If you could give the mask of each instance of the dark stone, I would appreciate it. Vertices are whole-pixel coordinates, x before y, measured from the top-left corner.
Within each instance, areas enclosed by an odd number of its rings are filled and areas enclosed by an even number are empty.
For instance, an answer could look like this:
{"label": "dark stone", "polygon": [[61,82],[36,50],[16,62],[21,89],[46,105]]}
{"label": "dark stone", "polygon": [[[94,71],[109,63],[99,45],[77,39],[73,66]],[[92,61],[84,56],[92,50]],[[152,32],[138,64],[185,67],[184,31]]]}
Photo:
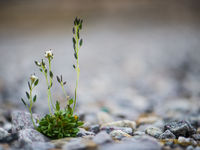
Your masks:
{"label": "dark stone", "polygon": [[185,121],[173,121],[175,122],[171,122],[165,125],[164,130],[169,130],[177,137],[181,136],[188,137],[197,132],[196,131],[196,130],[189,122]]}
{"label": "dark stone", "polygon": [[10,136],[4,137],[4,138],[0,140],[0,143],[11,143],[19,139],[19,137],[17,133],[13,133],[13,134],[8,135]]}
{"label": "dark stone", "polygon": [[200,141],[200,134],[193,134],[191,137],[196,140],[199,141]]}
{"label": "dark stone", "polygon": [[96,124],[98,125],[93,125],[90,127],[90,131],[96,134],[99,132],[100,132],[100,125]]}
{"label": "dark stone", "polygon": [[177,137],[171,132],[169,131],[171,130],[166,130],[165,132],[161,134],[159,138],[162,139],[175,139]]}

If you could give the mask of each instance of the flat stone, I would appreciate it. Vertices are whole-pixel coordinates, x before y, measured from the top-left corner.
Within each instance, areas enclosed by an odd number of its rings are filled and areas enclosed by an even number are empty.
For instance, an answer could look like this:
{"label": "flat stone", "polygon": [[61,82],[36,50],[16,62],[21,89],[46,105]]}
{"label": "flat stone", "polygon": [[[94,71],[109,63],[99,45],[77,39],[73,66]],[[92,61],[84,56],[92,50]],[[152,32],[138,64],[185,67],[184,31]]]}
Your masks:
{"label": "flat stone", "polygon": [[183,145],[181,146],[186,146],[191,145],[196,146],[197,144],[197,143],[194,139],[190,138],[186,138],[181,136],[178,138],[178,144]]}
{"label": "flat stone", "polygon": [[154,127],[150,127],[146,129],[145,132],[147,134],[156,138],[160,138],[159,137],[162,133],[162,131],[158,128]]}
{"label": "flat stone", "polygon": [[111,137],[116,140],[120,140],[125,137],[132,137],[130,135],[120,130],[113,130],[110,134]]}
{"label": "flat stone", "polygon": [[167,130],[159,136],[159,139],[176,139],[176,136],[169,130]]}
{"label": "flat stone", "polygon": [[193,127],[192,126],[189,122],[185,121],[173,121],[175,122],[171,122],[165,125],[165,130],[169,130],[177,137],[182,136],[186,137],[191,135],[195,133],[196,133],[196,129]]}
{"label": "flat stone", "polygon": [[98,133],[93,139],[94,142],[99,145],[102,144],[103,144],[107,143],[112,142],[112,138],[111,137],[107,132],[103,131],[102,131]]}
{"label": "flat stone", "polygon": [[95,150],[97,147],[96,143],[91,140],[82,138],[77,138],[75,139],[74,139],[65,144],[62,148],[62,150],[84,150],[86,149],[91,150]]}
{"label": "flat stone", "polygon": [[117,121],[108,123],[102,124],[101,128],[106,127],[128,127],[133,129],[134,131],[136,128],[136,123],[133,121],[127,120],[123,120],[121,121]]}
{"label": "flat stone", "polygon": [[128,141],[124,141],[121,143],[108,144],[101,147],[100,148],[99,150],[161,150],[161,146],[157,141],[157,140],[152,137],[148,136],[138,136],[140,137],[127,138],[129,139]]}
{"label": "flat stone", "polygon": [[34,142],[44,142],[48,140],[44,135],[37,131],[33,129],[23,129],[25,130],[20,130],[19,133],[19,140],[25,140],[23,141],[31,143]]}
{"label": "flat stone", "polygon": [[162,119],[158,116],[154,114],[142,114],[144,115],[140,115],[136,122],[138,126],[144,124],[152,124],[156,122],[161,120]]}
{"label": "flat stone", "polygon": [[0,128],[0,140],[4,138],[10,134],[5,130],[2,128]]}
{"label": "flat stone", "polygon": [[[23,129],[34,129],[34,128],[33,124],[31,120],[31,116],[30,113],[22,111],[14,111],[11,113],[12,121],[12,133],[14,133]],[[33,114],[33,116],[35,123],[39,118],[40,120],[40,116],[36,114]]]}

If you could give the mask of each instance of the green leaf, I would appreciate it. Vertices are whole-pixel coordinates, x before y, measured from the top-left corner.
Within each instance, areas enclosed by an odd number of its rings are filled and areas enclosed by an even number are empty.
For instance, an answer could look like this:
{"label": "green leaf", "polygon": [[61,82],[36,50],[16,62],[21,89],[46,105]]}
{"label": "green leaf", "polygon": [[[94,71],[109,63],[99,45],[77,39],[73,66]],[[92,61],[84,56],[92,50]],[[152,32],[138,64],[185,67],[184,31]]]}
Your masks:
{"label": "green leaf", "polygon": [[83,43],[83,39],[81,39],[79,43],[79,44],[81,47]]}
{"label": "green leaf", "polygon": [[74,103],[72,102],[75,100],[71,99],[68,101],[69,106],[70,105]]}
{"label": "green leaf", "polygon": [[76,67],[77,66],[73,65],[73,68],[76,69]]}
{"label": "green leaf", "polygon": [[31,86],[29,80],[28,83],[29,90],[31,90]]}
{"label": "green leaf", "polygon": [[72,38],[73,44],[76,44],[76,41],[74,37]]}
{"label": "green leaf", "polygon": [[57,75],[56,78],[57,76],[57,81],[60,83],[61,82],[59,77]]}
{"label": "green leaf", "polygon": [[51,70],[49,73],[49,74],[51,78],[53,78],[53,74]]}
{"label": "green leaf", "polygon": [[33,102],[36,102],[37,97],[36,94],[33,98]]}
{"label": "green leaf", "polygon": [[26,107],[26,103],[22,97],[21,100]]}
{"label": "green leaf", "polygon": [[37,79],[34,84],[34,86],[37,86],[39,82],[39,79]]}
{"label": "green leaf", "polygon": [[30,96],[28,92],[26,92],[26,95],[29,100],[30,98]]}
{"label": "green leaf", "polygon": [[56,110],[59,111],[60,109],[60,104],[57,100],[56,102]]}

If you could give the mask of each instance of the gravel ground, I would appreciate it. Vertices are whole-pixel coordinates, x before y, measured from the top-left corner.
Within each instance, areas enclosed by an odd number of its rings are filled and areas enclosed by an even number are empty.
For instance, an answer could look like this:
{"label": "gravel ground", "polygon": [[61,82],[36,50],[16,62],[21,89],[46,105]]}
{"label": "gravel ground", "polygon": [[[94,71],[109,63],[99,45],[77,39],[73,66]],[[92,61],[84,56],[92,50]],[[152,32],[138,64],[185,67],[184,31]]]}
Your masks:
{"label": "gravel ground", "polygon": [[[12,5],[6,9],[1,9],[0,40],[0,132],[0,149],[74,149],[118,149],[133,149],[142,150],[151,149],[178,149],[196,150],[200,149],[200,120],[199,116],[200,110],[200,62],[199,58],[200,54],[200,27],[198,2],[191,2],[183,1],[181,6],[179,1],[169,3],[156,1],[152,4],[139,2],[132,3],[128,1],[122,4],[117,1],[111,10],[102,5],[99,9],[99,5],[83,6],[79,12],[63,12],[66,8],[59,5],[60,11],[54,11],[53,2],[49,3],[50,8],[40,9],[34,14],[34,9],[22,9],[30,3]],[[20,101],[21,96],[25,96],[25,91],[28,87],[27,82],[30,74],[34,72],[41,78],[37,91],[38,99],[35,108],[36,113],[47,113],[45,83],[34,64],[34,60],[39,60],[43,57],[45,50],[53,49],[55,55],[52,67],[55,75],[62,74],[67,83],[68,94],[73,95],[76,75],[71,66],[74,62],[71,35],[73,17],[78,14],[83,15],[84,25],[82,35],[84,42],[83,47],[80,51],[80,63],[81,67],[80,82],[78,92],[78,107],[77,112],[85,122],[79,138],[70,138],[53,141],[45,138],[34,130],[31,125],[23,127],[23,123],[18,120],[21,130],[13,132],[12,124],[15,117],[11,117],[14,110],[25,110]],[[65,104],[60,87],[54,83],[54,98],[60,100],[63,105]],[[37,8],[38,4],[32,7]],[[38,136],[38,140],[33,136]]]}

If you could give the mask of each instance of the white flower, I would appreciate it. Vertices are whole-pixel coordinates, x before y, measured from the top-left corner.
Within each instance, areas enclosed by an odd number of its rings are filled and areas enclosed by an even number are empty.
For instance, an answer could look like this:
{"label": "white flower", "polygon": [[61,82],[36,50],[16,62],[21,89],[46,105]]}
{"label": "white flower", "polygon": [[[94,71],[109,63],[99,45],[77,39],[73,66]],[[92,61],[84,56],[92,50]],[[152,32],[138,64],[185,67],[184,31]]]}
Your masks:
{"label": "white flower", "polygon": [[39,77],[35,76],[35,74],[34,74],[30,76],[30,79],[33,84],[38,78]]}
{"label": "white flower", "polygon": [[45,57],[47,58],[51,58],[52,59],[53,58],[53,54],[52,50],[49,50],[45,52]]}

